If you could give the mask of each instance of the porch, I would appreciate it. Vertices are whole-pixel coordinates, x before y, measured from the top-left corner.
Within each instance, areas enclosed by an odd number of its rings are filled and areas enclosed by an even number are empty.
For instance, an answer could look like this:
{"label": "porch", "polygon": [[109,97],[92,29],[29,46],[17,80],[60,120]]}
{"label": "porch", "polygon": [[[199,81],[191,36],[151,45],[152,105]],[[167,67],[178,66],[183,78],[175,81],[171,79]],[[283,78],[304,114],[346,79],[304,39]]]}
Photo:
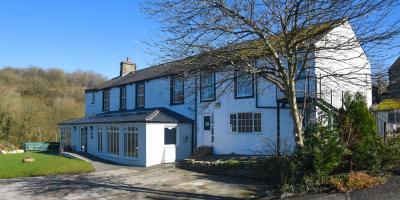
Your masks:
{"label": "porch", "polygon": [[183,159],[190,156],[192,147],[192,121],[183,116],[163,108],[156,108],[154,109],[143,109],[139,111],[132,111],[100,114],[92,117],[84,118],[61,123],[60,125],[61,133],[61,142],[62,146],[70,145],[73,151],[87,153],[94,156],[120,164],[139,166],[150,166],[164,163],[168,163]]}

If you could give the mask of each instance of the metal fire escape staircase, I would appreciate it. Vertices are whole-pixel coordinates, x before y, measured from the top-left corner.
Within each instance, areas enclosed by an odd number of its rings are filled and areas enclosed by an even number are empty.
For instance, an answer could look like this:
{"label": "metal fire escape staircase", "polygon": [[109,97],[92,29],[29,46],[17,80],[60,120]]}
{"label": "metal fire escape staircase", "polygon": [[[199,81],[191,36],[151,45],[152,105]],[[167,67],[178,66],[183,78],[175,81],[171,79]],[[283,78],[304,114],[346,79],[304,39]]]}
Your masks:
{"label": "metal fire escape staircase", "polygon": [[[334,118],[338,113],[339,109],[333,105],[333,100],[339,100],[341,103],[343,99],[343,92],[339,88],[335,88],[335,84],[329,84],[329,82],[324,82],[323,85],[320,77],[307,75],[299,79],[296,83],[296,89],[298,106],[303,110],[303,124],[306,125],[311,122],[310,117],[311,112],[316,111],[318,107],[320,109],[317,111],[322,111],[323,113],[319,112],[319,115],[325,115],[328,119],[328,123],[332,123]],[[277,103],[278,107],[284,107],[288,104],[288,100],[283,93],[277,90]],[[305,109],[302,108],[305,107]]]}

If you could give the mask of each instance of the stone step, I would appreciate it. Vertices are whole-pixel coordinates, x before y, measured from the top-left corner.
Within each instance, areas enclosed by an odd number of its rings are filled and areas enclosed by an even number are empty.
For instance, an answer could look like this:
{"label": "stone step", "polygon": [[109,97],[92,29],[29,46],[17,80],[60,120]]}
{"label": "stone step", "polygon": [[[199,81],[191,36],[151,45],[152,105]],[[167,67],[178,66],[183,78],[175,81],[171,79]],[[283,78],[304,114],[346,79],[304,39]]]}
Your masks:
{"label": "stone step", "polygon": [[61,154],[66,157],[71,158],[75,158],[80,159],[87,162],[91,163],[91,160],[88,159],[80,155],[74,153],[68,152],[62,152]]}

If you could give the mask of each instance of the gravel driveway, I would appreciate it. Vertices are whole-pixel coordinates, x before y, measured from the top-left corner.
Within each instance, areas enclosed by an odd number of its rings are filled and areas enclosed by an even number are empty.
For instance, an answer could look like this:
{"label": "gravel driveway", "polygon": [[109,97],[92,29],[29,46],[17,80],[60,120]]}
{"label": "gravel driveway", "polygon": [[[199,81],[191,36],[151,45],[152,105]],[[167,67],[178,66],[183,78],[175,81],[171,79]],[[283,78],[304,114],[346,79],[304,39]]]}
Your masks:
{"label": "gravel driveway", "polygon": [[238,178],[234,178],[222,176],[215,176],[192,172],[176,168],[172,165],[162,165],[158,167],[149,169],[141,168],[121,168],[81,175],[65,175],[41,177],[20,178],[14,179],[0,180],[0,199],[120,199],[118,200],[127,199],[240,199],[256,193],[266,188],[256,182]]}

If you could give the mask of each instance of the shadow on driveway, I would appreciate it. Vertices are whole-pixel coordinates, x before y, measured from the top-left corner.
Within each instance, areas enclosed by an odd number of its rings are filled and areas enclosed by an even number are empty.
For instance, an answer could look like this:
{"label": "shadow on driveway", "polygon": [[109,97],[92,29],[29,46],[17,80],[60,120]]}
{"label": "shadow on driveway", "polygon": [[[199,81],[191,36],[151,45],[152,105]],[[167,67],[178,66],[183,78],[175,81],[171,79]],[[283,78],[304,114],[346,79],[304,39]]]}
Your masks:
{"label": "shadow on driveway", "polygon": [[264,185],[245,179],[231,177],[210,175],[191,172],[171,167],[162,167],[147,171],[128,170],[130,169],[105,171],[82,175],[65,175],[41,177],[33,177],[4,180],[0,180],[0,199],[100,199],[169,199],[209,199],[213,200],[226,199],[241,199],[250,194],[255,194],[266,189]]}
{"label": "shadow on driveway", "polygon": [[[53,198],[61,198],[69,196],[72,193],[79,194],[74,197],[77,198],[92,198],[117,197],[123,196],[131,198],[138,198],[171,199],[209,199],[213,200],[222,199],[239,199],[241,198],[225,197],[207,194],[199,194],[187,192],[174,191],[170,190],[152,189],[147,187],[135,186],[112,181],[108,178],[81,177],[77,179],[69,179],[56,177],[46,178],[40,177],[42,178],[31,178],[28,181],[24,180],[22,181],[27,183],[25,185],[17,189],[22,193],[27,194],[34,199],[39,196],[45,196]],[[7,184],[15,183],[15,181],[11,181]],[[90,194],[86,193],[90,190]]]}

